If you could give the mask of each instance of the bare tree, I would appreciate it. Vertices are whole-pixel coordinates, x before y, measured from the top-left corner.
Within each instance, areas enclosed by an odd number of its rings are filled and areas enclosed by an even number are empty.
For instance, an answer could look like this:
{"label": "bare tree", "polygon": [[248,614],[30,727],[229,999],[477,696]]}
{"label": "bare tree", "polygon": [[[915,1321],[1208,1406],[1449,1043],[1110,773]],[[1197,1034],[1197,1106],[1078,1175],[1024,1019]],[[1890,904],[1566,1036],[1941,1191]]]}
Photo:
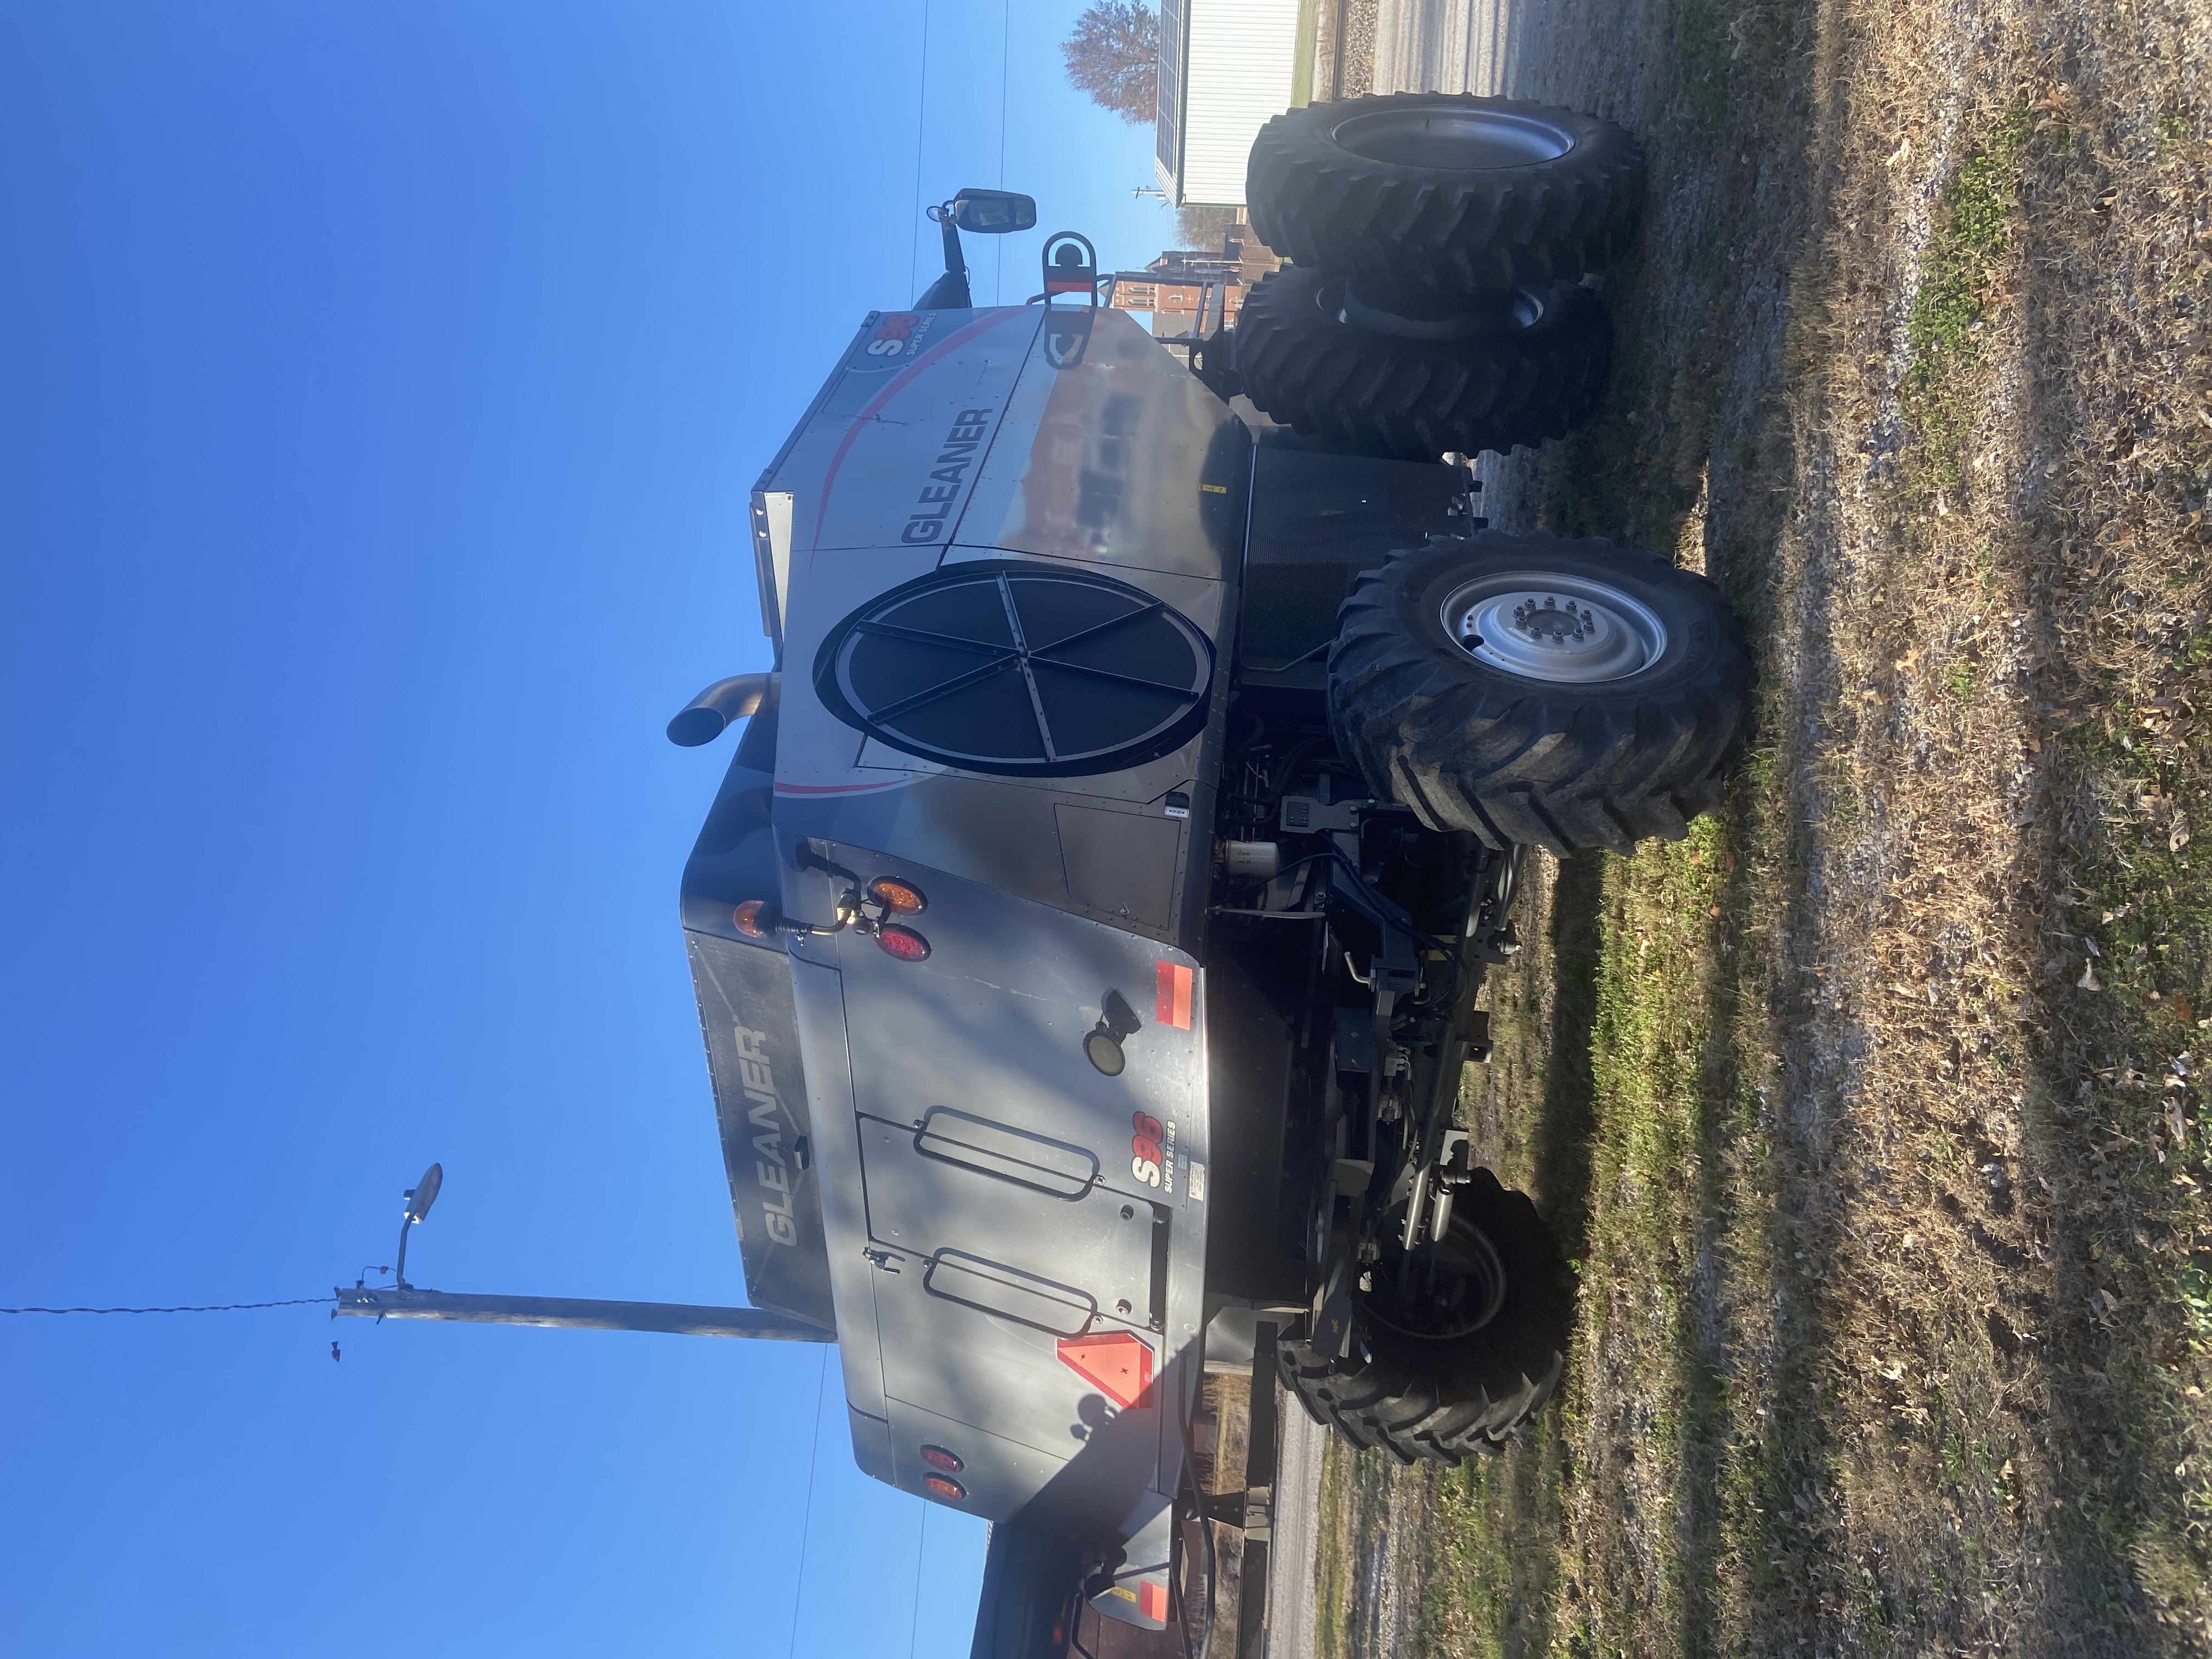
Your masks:
{"label": "bare tree", "polygon": [[1096,0],[1076,21],[1073,33],[1060,47],[1071,84],[1134,125],[1155,119],[1159,27],[1158,15],[1136,0]]}
{"label": "bare tree", "polygon": [[1183,249],[1219,252],[1230,229],[1237,223],[1237,210],[1230,207],[1194,204],[1186,204],[1177,209],[1178,233]]}

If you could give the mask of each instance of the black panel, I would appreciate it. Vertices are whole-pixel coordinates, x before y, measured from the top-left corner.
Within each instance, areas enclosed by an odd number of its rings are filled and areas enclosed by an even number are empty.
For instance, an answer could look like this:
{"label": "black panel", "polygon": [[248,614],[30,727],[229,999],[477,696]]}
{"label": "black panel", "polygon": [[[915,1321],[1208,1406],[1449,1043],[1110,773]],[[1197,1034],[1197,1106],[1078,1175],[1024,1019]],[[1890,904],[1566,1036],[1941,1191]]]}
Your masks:
{"label": "black panel", "polygon": [[781,890],[770,821],[779,710],[771,700],[750,718],[684,868],[681,890],[684,926],[731,936],[732,908],[751,898],[776,902]]}
{"label": "black panel", "polygon": [[1310,1072],[1314,1056],[1300,1041],[1313,998],[1311,923],[1263,923],[1251,927],[1218,927],[1212,937],[1205,980],[1211,1146],[1206,1285],[1209,1291],[1264,1300],[1304,1301],[1308,1291],[1303,1237],[1316,1194],[1326,1176],[1320,1130],[1321,1079]]}
{"label": "black panel", "polygon": [[1380,567],[1393,551],[1419,547],[1430,535],[1466,534],[1468,520],[1452,510],[1465,503],[1466,474],[1453,467],[1319,453],[1271,443],[1261,445],[1255,459],[1252,516],[1245,564],[1238,659],[1240,681],[1246,685],[1321,688],[1325,683],[1325,653],[1335,633],[1337,609],[1362,571]]}

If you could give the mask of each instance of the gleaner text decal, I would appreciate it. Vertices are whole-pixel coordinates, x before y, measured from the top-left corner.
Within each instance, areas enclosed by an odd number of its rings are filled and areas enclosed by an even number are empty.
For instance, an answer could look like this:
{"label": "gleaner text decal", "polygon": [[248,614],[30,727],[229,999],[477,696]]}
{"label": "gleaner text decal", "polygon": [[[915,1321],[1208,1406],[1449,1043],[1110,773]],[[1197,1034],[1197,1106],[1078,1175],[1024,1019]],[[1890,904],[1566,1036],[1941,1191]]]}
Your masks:
{"label": "gleaner text decal", "polygon": [[797,1243],[791,1212],[790,1183],[781,1139],[781,1116],[771,1072],[763,1048],[767,1035],[737,1024],[736,1031],[741,1085],[748,1102],[748,1119],[755,1131],[751,1140],[756,1156],[756,1171],[768,1233],[772,1241],[787,1245]]}
{"label": "gleaner text decal", "polygon": [[988,434],[994,410],[989,407],[962,409],[957,412],[930,477],[931,481],[920,493],[918,504],[901,532],[903,542],[917,546],[939,541],[945,533],[947,524]]}

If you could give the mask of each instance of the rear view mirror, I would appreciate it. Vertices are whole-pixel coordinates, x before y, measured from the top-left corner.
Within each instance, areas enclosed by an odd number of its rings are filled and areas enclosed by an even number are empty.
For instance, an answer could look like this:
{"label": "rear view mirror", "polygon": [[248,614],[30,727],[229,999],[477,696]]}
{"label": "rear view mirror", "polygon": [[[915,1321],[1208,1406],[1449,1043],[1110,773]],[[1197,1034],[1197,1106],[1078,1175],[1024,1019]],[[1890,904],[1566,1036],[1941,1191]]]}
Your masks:
{"label": "rear view mirror", "polygon": [[1032,229],[1038,220],[1035,198],[1018,193],[990,189],[966,188],[960,191],[951,204],[951,218],[959,229],[974,234],[1006,234]]}

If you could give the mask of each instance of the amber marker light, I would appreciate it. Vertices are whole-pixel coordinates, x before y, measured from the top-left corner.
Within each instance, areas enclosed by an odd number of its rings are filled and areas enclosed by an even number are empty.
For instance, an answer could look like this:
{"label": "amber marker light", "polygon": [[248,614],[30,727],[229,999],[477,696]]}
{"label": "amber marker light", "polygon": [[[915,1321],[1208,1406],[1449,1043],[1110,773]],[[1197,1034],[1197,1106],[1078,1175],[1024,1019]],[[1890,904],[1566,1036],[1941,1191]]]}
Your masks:
{"label": "amber marker light", "polygon": [[923,1486],[927,1492],[949,1502],[963,1502],[967,1495],[966,1488],[959,1482],[945,1475],[932,1474],[924,1478]]}
{"label": "amber marker light", "polygon": [[760,939],[773,932],[773,919],[766,900],[754,899],[739,903],[732,911],[732,922],[738,933],[747,938]]}
{"label": "amber marker light", "polygon": [[875,936],[877,943],[885,952],[903,962],[917,963],[927,959],[932,949],[926,939],[916,931],[895,923],[886,923],[878,929]]}
{"label": "amber marker light", "polygon": [[872,881],[868,890],[869,897],[887,911],[902,915],[918,915],[927,909],[927,899],[920,889],[912,884],[896,878],[884,877]]}

